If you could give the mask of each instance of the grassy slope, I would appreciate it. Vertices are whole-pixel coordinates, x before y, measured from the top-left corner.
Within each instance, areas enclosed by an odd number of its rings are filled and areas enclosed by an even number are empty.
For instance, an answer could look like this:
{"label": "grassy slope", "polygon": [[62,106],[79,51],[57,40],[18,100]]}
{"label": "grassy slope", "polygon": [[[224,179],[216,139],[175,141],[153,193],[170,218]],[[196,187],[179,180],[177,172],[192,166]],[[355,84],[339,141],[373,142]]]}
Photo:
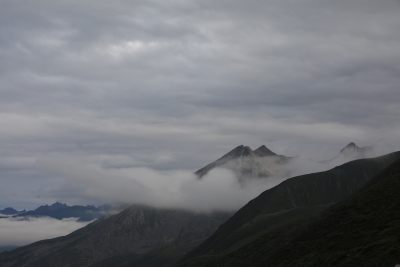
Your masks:
{"label": "grassy slope", "polygon": [[[360,160],[345,164],[330,171],[296,177],[288,180],[276,187],[265,192],[244,207],[229,220],[210,238],[181,261],[179,266],[247,266],[246,255],[256,256],[260,252],[262,257],[266,252],[270,255],[276,252],[294,237],[312,221],[318,219],[322,210],[330,205],[346,198],[361,188],[373,177],[394,161],[400,158],[400,153],[395,153],[375,159]],[[258,250],[259,245],[264,246],[265,250]],[[240,256],[235,258],[237,251],[241,251]]]}
{"label": "grassy slope", "polygon": [[255,240],[240,248],[227,254],[208,257],[198,257],[192,266],[271,266],[386,266],[392,267],[400,262],[400,159],[371,181],[361,190],[346,200],[335,205],[323,213],[321,217],[307,223],[297,224],[290,228],[282,227],[262,235]]}

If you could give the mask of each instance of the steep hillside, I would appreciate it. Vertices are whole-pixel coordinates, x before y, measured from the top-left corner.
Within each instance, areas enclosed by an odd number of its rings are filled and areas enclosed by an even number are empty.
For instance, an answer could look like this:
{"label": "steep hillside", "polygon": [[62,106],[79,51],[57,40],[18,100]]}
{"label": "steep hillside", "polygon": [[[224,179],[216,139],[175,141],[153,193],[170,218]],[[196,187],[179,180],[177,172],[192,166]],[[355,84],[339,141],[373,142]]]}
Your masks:
{"label": "steep hillside", "polygon": [[67,236],[38,242],[0,255],[0,266],[4,267],[13,266],[36,266],[40,267],[51,266],[107,266],[110,260],[117,262],[122,265],[126,262],[141,266],[163,266],[173,262],[184,253],[196,246],[212,233],[222,222],[228,218],[228,214],[198,214],[177,210],[164,210],[139,206],[133,206],[118,214],[102,220],[97,221]]}
{"label": "steep hillside", "polygon": [[[317,219],[307,225],[293,229],[279,229],[272,233],[264,235],[245,246],[224,256],[197,264],[203,266],[285,266],[289,267],[296,266],[383,266],[393,267],[400,263],[400,199],[398,195],[400,191],[400,160],[398,160],[380,174],[359,191],[347,199],[330,208]],[[284,242],[275,242],[277,236],[286,234]]]}
{"label": "steep hillside", "polygon": [[366,184],[371,179],[388,166],[400,158],[400,153],[396,152],[379,158],[357,160],[324,172],[300,176],[290,179],[271,189],[266,191],[243,207],[214,233],[211,237],[190,253],[181,261],[180,266],[206,266],[223,265],[226,260],[226,256],[247,246],[262,236],[267,237],[266,247],[272,252],[290,240],[292,236],[311,221],[319,217],[321,212],[331,205],[348,197]]}

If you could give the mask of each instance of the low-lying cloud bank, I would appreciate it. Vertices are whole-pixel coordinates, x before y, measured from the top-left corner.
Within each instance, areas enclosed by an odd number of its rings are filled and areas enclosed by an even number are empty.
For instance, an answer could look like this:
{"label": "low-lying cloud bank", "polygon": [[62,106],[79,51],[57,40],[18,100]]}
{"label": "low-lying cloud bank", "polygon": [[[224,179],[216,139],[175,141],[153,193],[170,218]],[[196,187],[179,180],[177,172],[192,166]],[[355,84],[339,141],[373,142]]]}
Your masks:
{"label": "low-lying cloud bank", "polygon": [[29,244],[36,241],[66,235],[88,224],[88,222],[78,222],[75,218],[60,220],[41,217],[43,218],[29,218],[25,219],[15,218],[0,218],[0,246],[20,246]]}
{"label": "low-lying cloud bank", "polygon": [[346,158],[338,158],[331,161],[319,162],[300,157],[291,160],[287,165],[273,165],[271,160],[268,164],[274,175],[267,178],[247,178],[245,183],[240,182],[232,171],[222,168],[214,169],[200,179],[191,171],[164,171],[142,168],[127,167],[123,168],[109,168],[94,162],[88,162],[83,159],[79,160],[60,158],[45,159],[39,162],[38,167],[51,176],[57,177],[63,181],[57,188],[50,189],[43,194],[58,200],[69,202],[73,201],[99,203],[118,203],[141,204],[163,208],[181,208],[199,212],[222,211],[235,211],[262,192],[278,184],[288,178],[303,174],[326,170],[345,162]]}
{"label": "low-lying cloud bank", "polygon": [[96,165],[87,165],[74,161],[60,163],[52,161],[43,163],[55,175],[65,177],[64,182],[58,189],[45,193],[58,198],[65,196],[65,202],[69,199],[102,203],[121,203],[140,204],[163,208],[179,208],[197,211],[234,210],[259,193],[266,187],[267,180],[252,182],[243,187],[238,183],[237,179],[231,171],[224,169],[215,169],[200,180],[191,171],[159,171],[147,168],[127,168],[109,169]]}

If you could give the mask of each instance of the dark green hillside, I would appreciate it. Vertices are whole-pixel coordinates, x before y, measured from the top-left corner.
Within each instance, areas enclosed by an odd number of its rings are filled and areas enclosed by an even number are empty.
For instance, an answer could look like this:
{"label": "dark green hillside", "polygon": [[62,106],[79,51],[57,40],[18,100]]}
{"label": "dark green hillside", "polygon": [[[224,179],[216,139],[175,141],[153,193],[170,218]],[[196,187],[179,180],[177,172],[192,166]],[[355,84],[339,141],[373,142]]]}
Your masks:
{"label": "dark green hillside", "polygon": [[[271,254],[262,245],[269,241],[264,238],[259,240],[238,253],[234,256],[241,259],[245,258],[255,266],[394,266],[400,262],[400,161],[397,161],[380,175],[373,180],[366,186],[347,200],[336,205],[324,214],[323,218],[312,224],[295,238],[275,253]],[[259,250],[257,254],[252,251]]]}
{"label": "dark green hillside", "polygon": [[[400,159],[399,152],[373,159],[365,159],[354,161],[324,172],[300,176],[288,180],[274,188],[266,191],[246,205],[218,229],[216,233],[188,255],[179,265],[184,266],[231,266],[238,262],[239,266],[245,266],[243,260],[247,254],[254,256],[252,253],[270,254],[277,253],[280,247],[287,242],[306,225],[320,216],[321,211],[338,202],[347,198],[362,187],[375,176],[395,161]],[[264,250],[256,246],[254,242],[263,242]],[[232,261],[238,251],[245,250],[245,252]]]}

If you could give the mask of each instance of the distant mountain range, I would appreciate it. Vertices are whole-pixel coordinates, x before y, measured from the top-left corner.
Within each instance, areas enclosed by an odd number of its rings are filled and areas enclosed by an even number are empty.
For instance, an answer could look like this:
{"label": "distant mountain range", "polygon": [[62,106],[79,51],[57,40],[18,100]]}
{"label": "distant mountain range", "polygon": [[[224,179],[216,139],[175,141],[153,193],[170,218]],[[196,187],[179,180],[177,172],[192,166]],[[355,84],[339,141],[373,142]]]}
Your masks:
{"label": "distant mountain range", "polygon": [[48,217],[56,219],[76,218],[80,221],[84,222],[87,221],[91,221],[97,219],[115,212],[116,207],[105,205],[97,207],[89,205],[85,206],[79,205],[70,206],[66,204],[57,202],[51,205],[45,205],[41,206],[34,210],[26,211],[19,211],[15,209],[10,207],[0,210],[0,215],[7,215],[4,217],[16,217],[20,218],[29,217]]}
{"label": "distant mountain range", "polygon": [[69,206],[65,204],[57,202],[53,204],[41,206],[34,210],[20,213],[16,216],[21,217],[41,217],[45,216],[57,219],[74,218],[78,218],[78,221],[91,221],[102,217],[112,212],[113,208],[111,206],[103,205],[105,206],[96,207],[91,205],[83,206],[79,205]]}
{"label": "distant mountain range", "polygon": [[19,211],[11,207],[6,207],[8,208],[5,208],[1,210],[0,211],[0,216],[3,215],[15,215],[22,212],[25,212],[25,210],[23,211]]}

